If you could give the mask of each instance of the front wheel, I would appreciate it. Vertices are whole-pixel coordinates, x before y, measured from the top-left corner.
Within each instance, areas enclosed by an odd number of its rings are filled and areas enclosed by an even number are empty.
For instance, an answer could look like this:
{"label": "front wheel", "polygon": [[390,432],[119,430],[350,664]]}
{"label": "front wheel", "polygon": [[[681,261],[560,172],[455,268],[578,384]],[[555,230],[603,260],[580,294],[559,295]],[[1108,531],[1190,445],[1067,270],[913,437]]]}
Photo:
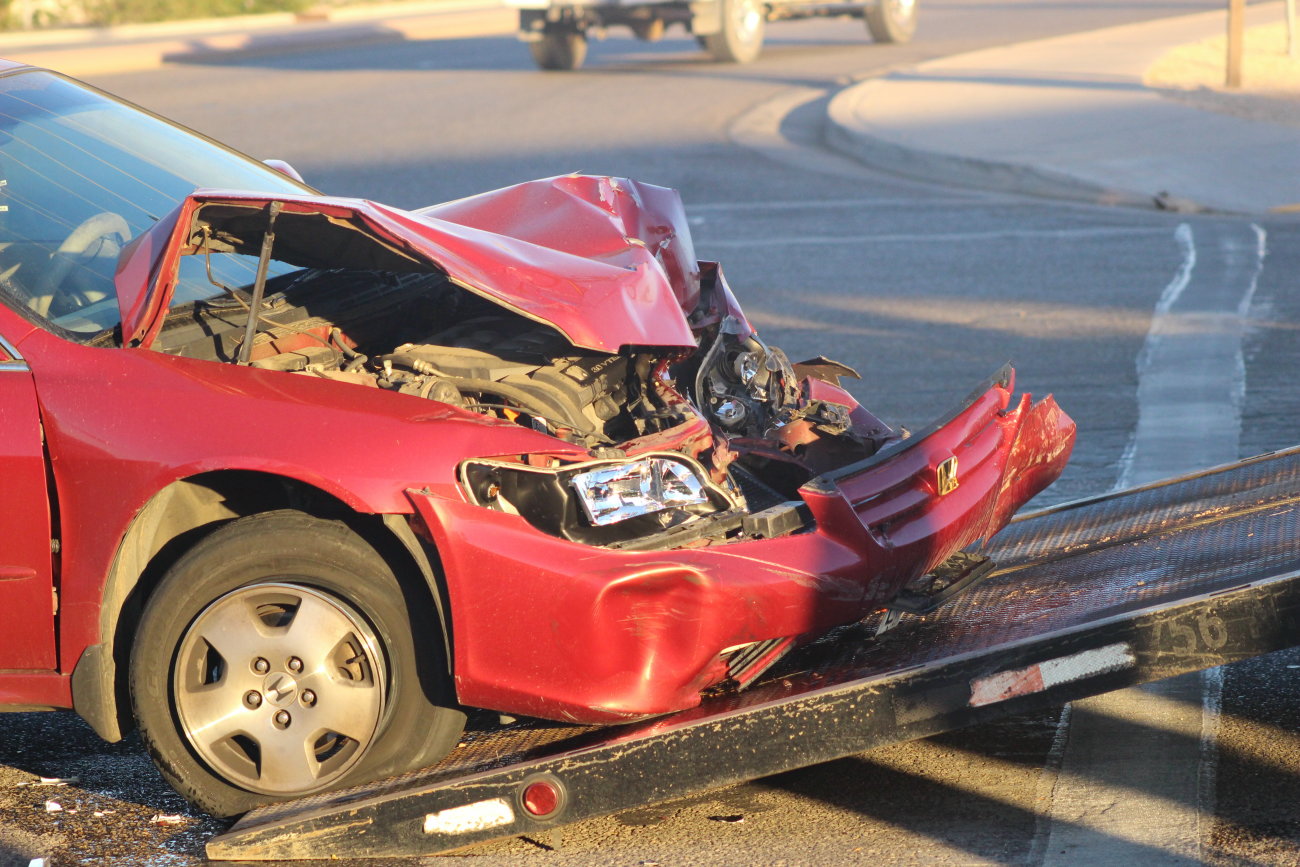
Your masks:
{"label": "front wheel", "polygon": [[434,763],[455,745],[465,719],[451,701],[439,625],[428,600],[404,587],[380,555],[344,524],[286,511],[242,518],[219,529],[175,563],[149,601],[132,649],[130,679],[133,706],[144,742],[166,780],[197,807],[218,816],[236,815],[260,804],[338,788]]}
{"label": "front wheel", "polygon": [[566,71],[575,70],[581,67],[587,54],[587,39],[585,33],[581,30],[569,27],[548,27],[543,31],[541,39],[529,42],[530,51],[536,64],[540,69]]}
{"label": "front wheel", "polygon": [[766,9],[763,0],[719,0],[722,4],[722,25],[719,32],[702,36],[707,51],[718,61],[734,63],[748,63],[754,61],[760,54],[763,45]]}
{"label": "front wheel", "polygon": [[876,0],[874,5],[868,7],[865,13],[865,19],[867,27],[874,40],[880,43],[905,43],[911,40],[917,27],[917,0]]}

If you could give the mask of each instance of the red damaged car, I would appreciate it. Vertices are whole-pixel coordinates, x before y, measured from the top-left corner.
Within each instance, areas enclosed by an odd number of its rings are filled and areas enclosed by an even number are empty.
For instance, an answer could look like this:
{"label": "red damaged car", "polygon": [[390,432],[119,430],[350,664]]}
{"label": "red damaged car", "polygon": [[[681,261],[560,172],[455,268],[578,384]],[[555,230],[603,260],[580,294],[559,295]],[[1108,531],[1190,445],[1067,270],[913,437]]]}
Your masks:
{"label": "red damaged car", "polygon": [[822,357],[794,364],[749,325],[716,263],[697,261],[675,192],[616,178],[570,176],[538,181],[413,212],[364,201],[323,197],[291,176],[47,70],[0,65],[0,371],[0,681],[6,706],[74,709],[110,741],[137,725],[165,778],[196,805],[219,815],[431,764],[457,743],[465,706],[586,724],[625,721],[692,707],[706,688],[744,686],[791,647],[887,605],[965,548],[997,532],[1019,506],[1058,476],[1073,444],[1073,422],[1051,401],[1012,400],[1009,368],[977,390],[951,417],[908,439],[872,416],[839,383],[852,370]]}

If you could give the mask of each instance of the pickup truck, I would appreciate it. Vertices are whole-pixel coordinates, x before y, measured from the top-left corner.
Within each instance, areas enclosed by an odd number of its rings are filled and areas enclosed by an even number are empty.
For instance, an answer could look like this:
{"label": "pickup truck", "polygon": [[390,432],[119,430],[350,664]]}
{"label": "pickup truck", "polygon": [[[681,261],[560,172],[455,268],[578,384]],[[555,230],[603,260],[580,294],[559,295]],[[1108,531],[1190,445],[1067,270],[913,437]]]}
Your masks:
{"label": "pickup truck", "polygon": [[651,43],[661,39],[669,25],[681,24],[714,59],[720,62],[749,63],[761,53],[766,23],[771,21],[838,16],[864,19],[873,40],[883,43],[909,42],[916,29],[917,0],[727,0],[532,0],[505,0],[519,11],[519,37],[529,44],[534,61],[542,70],[575,70],[585,61],[589,33],[601,36],[610,25],[628,26],[637,38]]}

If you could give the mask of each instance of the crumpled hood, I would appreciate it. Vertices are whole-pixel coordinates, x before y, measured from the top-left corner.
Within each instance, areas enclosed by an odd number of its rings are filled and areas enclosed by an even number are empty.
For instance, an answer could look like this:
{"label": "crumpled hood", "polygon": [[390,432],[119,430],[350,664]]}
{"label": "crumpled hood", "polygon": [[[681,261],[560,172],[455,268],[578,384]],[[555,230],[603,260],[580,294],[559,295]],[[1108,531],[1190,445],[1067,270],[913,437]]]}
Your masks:
{"label": "crumpled hood", "polygon": [[618,179],[584,176],[563,176],[510,187],[414,212],[356,199],[199,190],[129,245],[120,259],[116,279],[124,343],[147,346],[160,329],[172,293],[180,255],[197,252],[197,225],[206,209],[227,214],[242,212],[252,219],[274,201],[282,204],[282,215],[313,215],[334,227],[358,232],[344,245],[277,223],[274,258],[307,267],[372,268],[393,262],[435,266],[463,287],[527,317],[556,328],[577,346],[612,354],[625,345],[695,347],[687,317],[699,299],[699,272],[680,200],[673,190]]}

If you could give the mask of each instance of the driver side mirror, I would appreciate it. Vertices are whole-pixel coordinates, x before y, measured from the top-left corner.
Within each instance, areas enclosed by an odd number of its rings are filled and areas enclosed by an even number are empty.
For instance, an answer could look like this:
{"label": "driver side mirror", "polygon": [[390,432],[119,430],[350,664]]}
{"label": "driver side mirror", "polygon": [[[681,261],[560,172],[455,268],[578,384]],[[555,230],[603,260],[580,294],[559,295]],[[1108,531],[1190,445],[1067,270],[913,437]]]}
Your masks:
{"label": "driver side mirror", "polygon": [[264,164],[273,169],[301,183],[305,183],[304,179],[296,169],[286,161],[272,158],[263,160]]}

